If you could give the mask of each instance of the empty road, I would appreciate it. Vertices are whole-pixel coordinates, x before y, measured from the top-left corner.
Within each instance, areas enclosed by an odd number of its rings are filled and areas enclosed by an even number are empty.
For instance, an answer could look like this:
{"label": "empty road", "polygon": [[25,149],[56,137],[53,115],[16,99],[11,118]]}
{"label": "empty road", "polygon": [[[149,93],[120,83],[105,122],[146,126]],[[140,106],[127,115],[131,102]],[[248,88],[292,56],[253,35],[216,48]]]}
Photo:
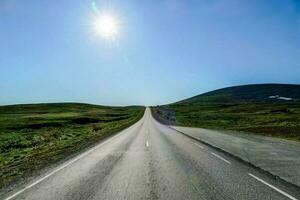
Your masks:
{"label": "empty road", "polygon": [[80,155],[64,163],[43,176],[38,178],[22,188],[17,189],[6,195],[3,199],[54,200],[93,200],[110,199],[121,200],[126,199],[130,200],[141,199],[169,199],[173,200],[194,199],[200,200],[208,199],[217,200],[222,199],[231,200],[251,200],[255,199],[264,200],[282,200],[287,199],[300,200],[300,190],[275,179],[215,149],[193,140],[157,122],[153,118],[148,107],[143,118],[137,123]]}

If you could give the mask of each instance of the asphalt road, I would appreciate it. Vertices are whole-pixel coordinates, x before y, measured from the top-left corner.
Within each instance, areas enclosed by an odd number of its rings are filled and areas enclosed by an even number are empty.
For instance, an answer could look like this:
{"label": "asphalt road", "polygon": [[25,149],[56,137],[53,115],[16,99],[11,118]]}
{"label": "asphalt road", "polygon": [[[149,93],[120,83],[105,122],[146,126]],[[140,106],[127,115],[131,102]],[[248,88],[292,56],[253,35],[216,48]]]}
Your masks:
{"label": "asphalt road", "polygon": [[38,178],[22,188],[17,189],[6,195],[5,199],[56,200],[65,199],[63,200],[126,199],[132,200],[139,199],[169,199],[173,200],[192,199],[202,200],[207,199],[217,200],[222,199],[251,200],[255,199],[268,200],[300,199],[300,191],[296,188],[275,179],[217,150],[189,138],[155,121],[152,117],[149,109],[147,109],[144,116],[140,121],[111,138],[103,142],[82,154],[64,163],[43,176]]}

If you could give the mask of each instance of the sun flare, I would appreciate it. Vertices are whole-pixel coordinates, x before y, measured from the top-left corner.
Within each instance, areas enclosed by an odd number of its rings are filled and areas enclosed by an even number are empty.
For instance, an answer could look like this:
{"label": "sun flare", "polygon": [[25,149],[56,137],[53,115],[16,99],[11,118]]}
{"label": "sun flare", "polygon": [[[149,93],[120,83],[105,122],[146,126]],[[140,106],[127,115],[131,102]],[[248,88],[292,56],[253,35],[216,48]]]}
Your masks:
{"label": "sun flare", "polygon": [[116,18],[113,16],[109,14],[105,14],[98,16],[94,23],[94,25],[96,32],[106,39],[115,39],[119,31],[119,24]]}

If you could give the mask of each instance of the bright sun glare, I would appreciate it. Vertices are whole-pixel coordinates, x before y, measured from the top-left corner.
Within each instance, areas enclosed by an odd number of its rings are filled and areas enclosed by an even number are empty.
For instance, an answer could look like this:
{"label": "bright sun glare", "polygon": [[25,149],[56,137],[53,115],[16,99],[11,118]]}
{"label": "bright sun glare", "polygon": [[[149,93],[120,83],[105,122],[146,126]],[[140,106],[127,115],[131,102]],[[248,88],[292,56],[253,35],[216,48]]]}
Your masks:
{"label": "bright sun glare", "polygon": [[95,20],[94,24],[96,32],[106,39],[115,39],[116,35],[117,35],[119,30],[118,31],[119,25],[117,19],[113,16],[109,14],[105,14],[98,16],[99,17]]}

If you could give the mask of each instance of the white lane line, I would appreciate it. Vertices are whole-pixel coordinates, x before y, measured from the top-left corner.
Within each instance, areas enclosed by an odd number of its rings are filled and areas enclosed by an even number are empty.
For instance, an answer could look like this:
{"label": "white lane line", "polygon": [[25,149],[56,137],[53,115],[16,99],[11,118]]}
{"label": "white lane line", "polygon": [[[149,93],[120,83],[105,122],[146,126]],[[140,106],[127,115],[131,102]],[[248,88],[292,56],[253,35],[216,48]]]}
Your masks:
{"label": "white lane line", "polygon": [[202,149],[203,149],[205,148],[201,145],[196,143],[194,143],[195,145]]}
{"label": "white lane line", "polygon": [[20,194],[36,185],[44,180],[58,172],[63,169],[87,155],[99,148],[111,141],[117,137],[118,137],[126,132],[122,132],[124,133],[118,134],[116,135],[107,140],[100,144],[87,151],[83,153],[77,157],[58,168],[41,178],[29,185],[25,187],[17,192],[6,198],[3,200],[8,200],[12,199]]}
{"label": "white lane line", "polygon": [[292,200],[299,200],[294,197],[281,190],[270,184],[261,179],[250,173],[247,174],[252,177],[262,183],[277,191],[278,192]]}
{"label": "white lane line", "polygon": [[149,143],[147,139],[146,143],[146,147],[149,147]]}
{"label": "white lane line", "polygon": [[225,162],[229,164],[231,164],[231,162],[216,154],[212,152],[211,153],[211,154]]}

